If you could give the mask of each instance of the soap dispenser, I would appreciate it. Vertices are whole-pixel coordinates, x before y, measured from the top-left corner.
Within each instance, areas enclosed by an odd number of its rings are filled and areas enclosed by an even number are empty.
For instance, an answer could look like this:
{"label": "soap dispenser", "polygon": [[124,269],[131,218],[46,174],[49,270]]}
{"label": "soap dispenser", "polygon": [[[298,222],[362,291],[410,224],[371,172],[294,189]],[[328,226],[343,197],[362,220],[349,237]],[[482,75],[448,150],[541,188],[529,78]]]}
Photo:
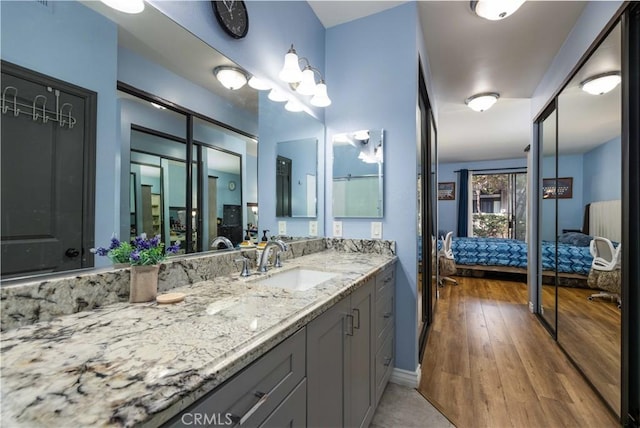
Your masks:
{"label": "soap dispenser", "polygon": [[263,237],[261,239],[262,242],[267,242],[268,240],[267,236],[267,232],[269,232],[269,230],[263,230]]}

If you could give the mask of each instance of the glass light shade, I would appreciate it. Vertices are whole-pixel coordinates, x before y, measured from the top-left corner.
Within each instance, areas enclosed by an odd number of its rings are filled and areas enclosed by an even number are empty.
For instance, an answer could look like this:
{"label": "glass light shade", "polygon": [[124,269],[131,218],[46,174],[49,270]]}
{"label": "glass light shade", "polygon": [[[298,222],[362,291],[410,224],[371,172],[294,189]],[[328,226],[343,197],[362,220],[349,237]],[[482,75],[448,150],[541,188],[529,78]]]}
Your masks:
{"label": "glass light shade", "polygon": [[582,82],[580,86],[582,90],[592,95],[602,95],[611,91],[621,82],[621,77],[619,72],[612,72],[594,76]]}
{"label": "glass light shade", "polygon": [[271,89],[270,85],[266,82],[265,81],[260,79],[255,76],[252,76],[249,80],[248,82],[249,86],[257,90],[267,90]]}
{"label": "glass light shade", "polygon": [[282,69],[279,74],[280,79],[288,83],[295,83],[300,81],[302,77],[302,72],[300,69],[298,61],[298,57],[293,47],[285,56],[285,61]]}
{"label": "glass light shade", "polygon": [[273,101],[278,102],[283,102],[288,101],[288,97],[285,94],[278,90],[274,88],[269,93],[268,98]]}
{"label": "glass light shade", "polygon": [[496,93],[486,93],[484,94],[479,94],[468,98],[465,102],[468,106],[470,108],[475,111],[482,112],[492,107],[496,102],[500,95]]}
{"label": "glass light shade", "polygon": [[141,13],[144,9],[144,0],[100,0],[105,4],[110,7],[121,12],[132,14]]}
{"label": "glass light shade", "polygon": [[303,107],[302,104],[295,100],[291,99],[285,104],[285,108],[287,111],[294,112],[299,112],[303,111]]}
{"label": "glass light shade", "polygon": [[214,73],[222,85],[228,89],[233,90],[239,89],[244,86],[247,82],[247,78],[244,72],[235,67],[225,66],[221,66],[214,69]]}
{"label": "glass light shade", "polygon": [[320,107],[326,107],[330,105],[332,100],[328,97],[326,84],[322,81],[321,83],[317,84],[314,96],[311,98],[310,103],[315,106]]}
{"label": "glass light shade", "polygon": [[472,8],[477,15],[488,20],[501,20],[511,15],[519,9],[526,0],[479,0],[472,3]]}
{"label": "glass light shade", "polygon": [[299,84],[296,89],[297,92],[302,95],[312,95],[315,93],[316,87],[314,72],[309,66],[302,72],[302,78]]}

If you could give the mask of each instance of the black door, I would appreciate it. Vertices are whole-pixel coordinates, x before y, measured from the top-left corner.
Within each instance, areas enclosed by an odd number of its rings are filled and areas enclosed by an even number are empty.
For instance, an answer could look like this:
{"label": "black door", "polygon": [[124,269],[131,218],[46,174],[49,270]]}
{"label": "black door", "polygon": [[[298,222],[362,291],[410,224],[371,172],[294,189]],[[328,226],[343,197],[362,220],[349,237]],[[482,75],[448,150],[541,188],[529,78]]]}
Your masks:
{"label": "black door", "polygon": [[32,273],[70,270],[92,265],[93,260],[88,251],[87,244],[91,239],[86,234],[86,219],[85,191],[92,182],[86,183],[86,174],[92,165],[84,165],[92,150],[86,148],[87,126],[85,118],[91,100],[65,90],[55,81],[3,64],[2,78],[1,167],[1,250],[2,254],[1,265],[2,276]]}

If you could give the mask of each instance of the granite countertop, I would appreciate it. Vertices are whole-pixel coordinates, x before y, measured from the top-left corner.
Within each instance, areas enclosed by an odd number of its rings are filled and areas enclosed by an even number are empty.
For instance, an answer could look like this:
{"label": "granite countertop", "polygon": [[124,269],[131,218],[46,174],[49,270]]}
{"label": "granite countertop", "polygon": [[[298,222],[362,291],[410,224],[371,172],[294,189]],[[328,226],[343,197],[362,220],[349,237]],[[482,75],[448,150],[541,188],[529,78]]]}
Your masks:
{"label": "granite countertop", "polygon": [[256,284],[263,275],[240,278],[238,274],[177,288],[171,291],[187,293],[186,301],[172,305],[115,303],[96,310],[69,315],[2,333],[1,354],[1,419],[8,426],[106,426],[159,425],[217,386],[324,311],[397,258],[389,255],[348,253],[330,250],[286,261],[283,268],[270,270],[268,275],[297,267],[340,273],[334,278],[307,291],[293,291]]}

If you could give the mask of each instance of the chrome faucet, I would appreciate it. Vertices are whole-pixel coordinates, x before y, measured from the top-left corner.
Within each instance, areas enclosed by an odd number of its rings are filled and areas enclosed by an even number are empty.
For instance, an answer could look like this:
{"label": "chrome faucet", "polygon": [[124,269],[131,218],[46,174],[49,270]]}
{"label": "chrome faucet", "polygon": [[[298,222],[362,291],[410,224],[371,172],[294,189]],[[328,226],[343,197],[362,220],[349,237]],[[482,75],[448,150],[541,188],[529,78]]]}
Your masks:
{"label": "chrome faucet", "polygon": [[280,253],[288,250],[288,246],[284,242],[280,240],[273,240],[268,242],[264,248],[259,261],[258,267],[258,271],[262,273],[267,272],[267,265],[269,258],[271,250],[275,246],[276,256],[274,267],[281,267],[282,265],[280,259]]}
{"label": "chrome faucet", "polygon": [[211,248],[216,249],[218,249],[218,244],[222,244],[228,249],[233,249],[234,247],[232,242],[227,238],[223,236],[218,236],[213,240],[211,244]]}

